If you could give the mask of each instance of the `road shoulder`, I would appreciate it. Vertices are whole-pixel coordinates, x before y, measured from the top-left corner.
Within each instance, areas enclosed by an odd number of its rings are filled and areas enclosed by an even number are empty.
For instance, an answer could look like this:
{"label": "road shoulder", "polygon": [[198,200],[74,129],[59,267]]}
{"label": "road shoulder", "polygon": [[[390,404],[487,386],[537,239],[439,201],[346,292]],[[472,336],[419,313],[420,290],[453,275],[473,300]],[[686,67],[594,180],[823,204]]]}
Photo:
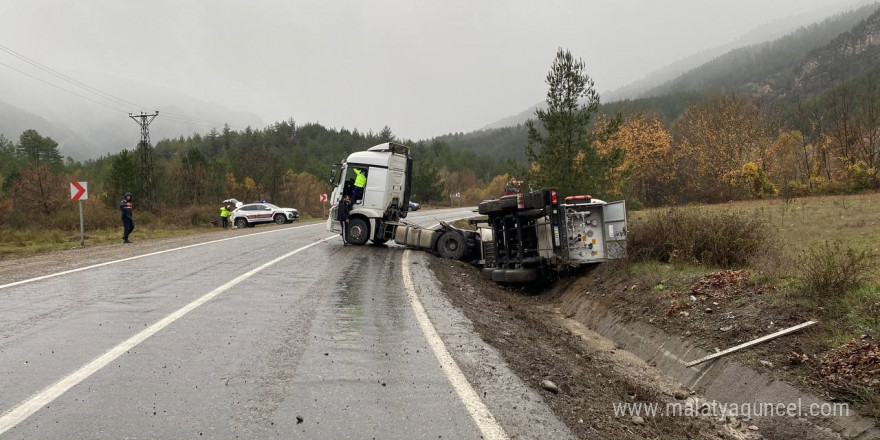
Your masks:
{"label": "road shoulder", "polygon": [[[440,283],[429,268],[428,260],[434,258],[423,252],[410,252],[410,259],[412,276],[416,291],[430,319],[451,355],[471,385],[510,438],[540,438],[571,439],[575,438],[567,426],[558,419],[540,396],[511,370],[500,353],[481,338],[471,320],[450,302]],[[439,260],[441,264],[455,264],[448,260]]]}

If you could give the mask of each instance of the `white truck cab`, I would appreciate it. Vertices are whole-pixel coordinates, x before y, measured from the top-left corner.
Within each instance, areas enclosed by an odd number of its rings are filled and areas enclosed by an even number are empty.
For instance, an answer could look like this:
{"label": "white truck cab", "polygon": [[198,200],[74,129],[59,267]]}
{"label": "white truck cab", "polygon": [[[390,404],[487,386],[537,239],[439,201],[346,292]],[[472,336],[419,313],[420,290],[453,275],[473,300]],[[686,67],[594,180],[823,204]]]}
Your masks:
{"label": "white truck cab", "polygon": [[[351,153],[343,163],[334,165],[331,172],[330,182],[334,187],[330,200],[331,205],[327,222],[327,229],[332,232],[340,233],[342,227],[337,218],[338,203],[347,194],[352,200],[347,238],[350,243],[360,245],[370,240],[378,244],[384,243],[393,237],[394,227],[397,221],[406,216],[409,208],[410,186],[410,177],[412,170],[412,160],[409,156],[409,147],[396,143],[390,142],[371,147],[366,151]],[[362,192],[355,187],[357,176],[355,169],[366,176],[366,183]]]}

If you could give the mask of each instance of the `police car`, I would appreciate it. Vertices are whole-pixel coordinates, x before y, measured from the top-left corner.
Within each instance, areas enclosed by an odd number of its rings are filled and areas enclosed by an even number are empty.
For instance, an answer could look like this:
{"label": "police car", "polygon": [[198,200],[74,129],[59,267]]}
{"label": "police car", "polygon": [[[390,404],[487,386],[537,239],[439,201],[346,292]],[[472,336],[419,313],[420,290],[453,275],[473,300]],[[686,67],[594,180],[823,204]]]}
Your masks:
{"label": "police car", "polygon": [[230,219],[235,228],[239,228],[252,227],[260,223],[265,223],[274,222],[279,225],[292,222],[299,218],[298,210],[291,208],[281,208],[269,203],[254,203],[238,206],[231,214]]}

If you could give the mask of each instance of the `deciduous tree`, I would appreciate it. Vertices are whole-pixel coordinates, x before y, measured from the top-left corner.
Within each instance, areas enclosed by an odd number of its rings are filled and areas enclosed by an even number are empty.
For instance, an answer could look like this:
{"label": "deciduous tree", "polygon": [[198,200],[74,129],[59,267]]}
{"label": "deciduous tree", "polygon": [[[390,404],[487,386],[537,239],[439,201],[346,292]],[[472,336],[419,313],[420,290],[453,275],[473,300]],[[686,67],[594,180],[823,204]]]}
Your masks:
{"label": "deciduous tree", "polygon": [[22,170],[14,186],[13,195],[15,209],[27,212],[38,212],[47,216],[53,214],[66,199],[67,193],[67,188],[65,180],[62,176],[52,171],[49,164],[36,162],[30,164]]}

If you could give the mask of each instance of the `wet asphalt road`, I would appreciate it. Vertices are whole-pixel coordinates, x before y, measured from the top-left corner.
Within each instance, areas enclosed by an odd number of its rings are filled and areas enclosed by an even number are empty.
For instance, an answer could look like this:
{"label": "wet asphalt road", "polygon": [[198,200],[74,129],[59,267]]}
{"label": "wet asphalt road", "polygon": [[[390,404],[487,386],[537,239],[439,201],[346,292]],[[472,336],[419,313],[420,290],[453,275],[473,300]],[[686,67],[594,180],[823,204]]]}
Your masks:
{"label": "wet asphalt road", "polygon": [[[83,379],[0,436],[4,438],[306,438],[310,439],[383,438],[480,438],[480,433],[426,342],[407,300],[401,277],[401,249],[397,247],[343,247],[338,237],[307,248],[262,270],[187,313]],[[7,414],[28,399],[134,335],[231,280],[293,250],[330,236],[323,223],[282,229],[277,232],[180,250],[0,289],[0,414]],[[464,209],[414,213],[410,220],[427,225],[472,214]]]}

